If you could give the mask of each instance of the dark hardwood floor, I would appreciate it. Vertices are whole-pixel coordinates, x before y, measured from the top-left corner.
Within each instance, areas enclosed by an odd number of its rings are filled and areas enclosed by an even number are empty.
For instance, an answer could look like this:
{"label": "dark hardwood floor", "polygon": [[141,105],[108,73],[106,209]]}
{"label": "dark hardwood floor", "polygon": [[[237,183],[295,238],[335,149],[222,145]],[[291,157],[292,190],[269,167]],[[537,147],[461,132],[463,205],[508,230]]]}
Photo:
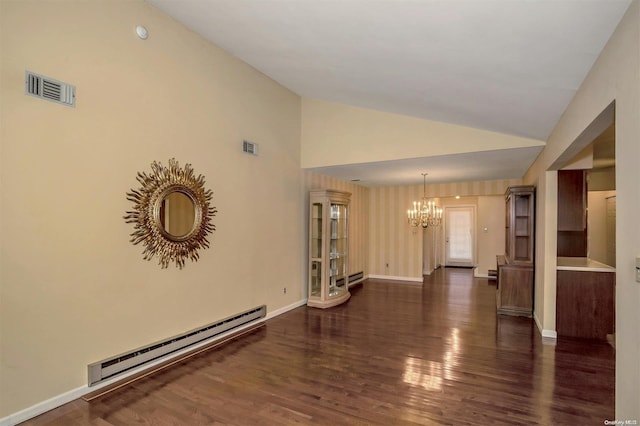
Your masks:
{"label": "dark hardwood floor", "polygon": [[266,325],[229,343],[210,350],[89,402],[78,400],[30,420],[24,425],[272,425],[285,424],[364,425],[495,424],[602,425],[605,419],[614,419],[614,349],[605,343],[562,338],[556,345],[544,345],[532,319],[495,315],[495,287],[485,279],[474,279],[469,269],[441,269],[425,279],[424,286],[372,280],[352,290],[352,297],[346,304],[325,310],[301,307],[268,321]]}

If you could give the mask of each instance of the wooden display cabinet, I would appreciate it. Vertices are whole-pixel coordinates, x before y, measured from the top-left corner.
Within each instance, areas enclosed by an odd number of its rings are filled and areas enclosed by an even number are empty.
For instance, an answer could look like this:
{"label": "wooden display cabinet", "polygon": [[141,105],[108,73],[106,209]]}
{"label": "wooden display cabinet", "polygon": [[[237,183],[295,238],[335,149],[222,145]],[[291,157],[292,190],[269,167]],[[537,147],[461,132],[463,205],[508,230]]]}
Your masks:
{"label": "wooden display cabinet", "polygon": [[534,261],[534,237],[533,233],[534,229],[534,216],[535,188],[532,186],[511,186],[505,195],[505,255],[508,263],[513,264],[531,265]]}
{"label": "wooden display cabinet", "polygon": [[534,264],[535,198],[535,186],[513,186],[508,188],[505,197],[505,254],[497,256],[497,288],[496,297],[497,313],[502,314],[532,317],[533,309]]}
{"label": "wooden display cabinet", "polygon": [[310,191],[309,270],[308,295],[307,305],[313,307],[326,308],[338,305],[347,301],[351,297],[348,288],[348,220],[350,193],[332,190]]}

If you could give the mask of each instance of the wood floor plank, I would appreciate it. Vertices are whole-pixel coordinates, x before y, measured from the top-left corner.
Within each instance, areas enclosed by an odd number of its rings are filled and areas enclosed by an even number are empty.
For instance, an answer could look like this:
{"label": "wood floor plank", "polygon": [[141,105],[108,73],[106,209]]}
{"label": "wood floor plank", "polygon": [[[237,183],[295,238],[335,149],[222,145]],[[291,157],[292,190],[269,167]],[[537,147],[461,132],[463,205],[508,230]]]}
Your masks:
{"label": "wood floor plank", "polygon": [[301,307],[269,320],[264,327],[88,402],[78,400],[23,423],[27,425],[271,425],[422,425],[603,424],[605,419],[614,419],[615,349],[603,342],[561,338],[556,345],[545,345],[532,319],[496,315],[495,288],[487,279],[474,278],[468,269],[438,269],[420,285],[370,279],[352,290],[352,297],[346,304],[325,310]]}

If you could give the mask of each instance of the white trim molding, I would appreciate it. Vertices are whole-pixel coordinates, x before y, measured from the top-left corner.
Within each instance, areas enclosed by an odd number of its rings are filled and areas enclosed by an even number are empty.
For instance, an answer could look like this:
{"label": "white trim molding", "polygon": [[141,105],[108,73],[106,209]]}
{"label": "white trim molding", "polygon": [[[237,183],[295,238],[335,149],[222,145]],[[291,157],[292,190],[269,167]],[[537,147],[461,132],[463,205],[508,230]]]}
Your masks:
{"label": "white trim molding", "polygon": [[304,305],[306,305],[307,301],[307,297],[294,303],[276,310],[272,312],[268,312],[264,319],[264,320],[268,320],[272,318],[276,317],[289,311]]}
{"label": "white trim molding", "polygon": [[381,275],[368,275],[368,278],[375,279],[389,280],[400,281],[418,282],[422,283],[423,282],[423,278],[413,277],[397,276]]}
{"label": "white trim molding", "polygon": [[478,271],[478,269],[476,266],[474,269],[474,277],[477,278],[488,278],[486,279],[492,278],[487,274],[480,274],[476,271]]}
{"label": "white trim molding", "polygon": [[557,339],[557,331],[553,330],[549,330],[543,329],[541,324],[536,313],[534,311],[534,320],[540,332],[542,337],[545,338]]}
{"label": "white trim molding", "polygon": [[0,426],[13,426],[37,416],[79,398],[93,390],[88,387],[88,385],[85,385],[69,391],[44,401],[0,419]]}
{"label": "white trim molding", "polygon": [[0,419],[0,426],[12,426],[25,421],[77,399],[94,392],[102,388],[113,385],[114,383],[133,376],[160,364],[168,361],[172,359],[178,358],[193,350],[223,339],[244,329],[255,326],[255,325],[280,315],[306,304],[308,300],[305,298],[294,303],[269,313],[261,320],[244,325],[201,342],[197,344],[176,352],[128,372],[98,385],[92,386],[85,385],[58,395]]}

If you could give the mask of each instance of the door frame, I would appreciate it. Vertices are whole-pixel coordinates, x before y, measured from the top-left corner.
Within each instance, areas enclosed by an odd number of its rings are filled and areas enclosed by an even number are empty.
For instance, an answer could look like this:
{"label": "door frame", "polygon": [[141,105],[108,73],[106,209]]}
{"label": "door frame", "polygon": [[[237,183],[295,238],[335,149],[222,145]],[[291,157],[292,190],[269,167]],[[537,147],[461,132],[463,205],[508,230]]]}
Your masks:
{"label": "door frame", "polygon": [[[443,254],[442,258],[445,266],[472,267],[476,267],[477,255],[477,222],[477,204],[453,204],[443,206],[443,231],[442,240]],[[451,209],[461,209],[459,208],[470,209],[471,211],[471,240],[472,238],[471,247],[471,262],[450,262],[447,255],[448,251],[448,245],[447,236],[448,232],[447,215],[447,211]]]}

